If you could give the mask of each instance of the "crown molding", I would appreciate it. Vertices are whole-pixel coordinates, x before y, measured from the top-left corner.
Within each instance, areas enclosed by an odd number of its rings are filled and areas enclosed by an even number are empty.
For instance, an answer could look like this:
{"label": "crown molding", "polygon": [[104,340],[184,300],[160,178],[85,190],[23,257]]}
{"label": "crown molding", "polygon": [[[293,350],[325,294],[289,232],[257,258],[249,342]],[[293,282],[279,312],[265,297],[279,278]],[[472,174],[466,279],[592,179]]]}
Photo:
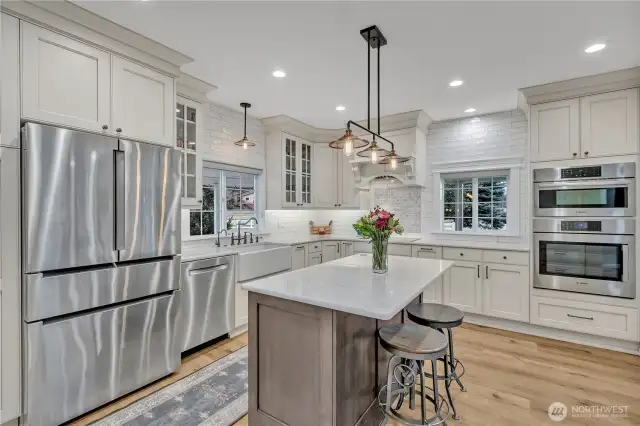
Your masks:
{"label": "crown molding", "polygon": [[152,67],[162,72],[175,77],[180,75],[180,66],[193,61],[192,58],[110,21],[68,1],[46,1],[17,0],[2,3],[2,11],[34,24],[82,42]]}
{"label": "crown molding", "polygon": [[190,99],[197,102],[204,103],[210,102],[210,101],[207,95],[217,89],[217,86],[211,84],[183,72],[181,72],[176,81],[176,91],[177,95]]}
{"label": "crown molding", "polygon": [[600,93],[627,89],[636,87],[640,87],[640,67],[636,67],[627,69],[573,79],[519,89],[524,96],[528,105],[548,102]]}
{"label": "crown molding", "polygon": [[[303,138],[312,142],[321,142],[325,143],[330,142],[339,138],[344,134],[344,128],[336,129],[325,129],[317,128],[285,115],[279,115],[261,119],[266,133],[282,131]],[[381,132],[385,133],[390,131],[413,128],[419,128],[425,133],[433,120],[422,110],[421,110],[381,117]],[[371,120],[371,129],[377,129],[377,120]],[[361,125],[366,126],[366,120],[361,120],[356,122]],[[353,129],[355,134],[365,133],[358,129]]]}

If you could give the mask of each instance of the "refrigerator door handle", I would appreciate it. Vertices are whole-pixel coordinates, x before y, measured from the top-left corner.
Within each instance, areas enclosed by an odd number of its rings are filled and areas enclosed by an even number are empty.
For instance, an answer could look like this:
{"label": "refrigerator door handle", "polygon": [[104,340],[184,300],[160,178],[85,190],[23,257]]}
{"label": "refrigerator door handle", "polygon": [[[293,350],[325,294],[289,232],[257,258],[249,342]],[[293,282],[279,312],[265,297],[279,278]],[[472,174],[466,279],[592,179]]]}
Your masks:
{"label": "refrigerator door handle", "polygon": [[123,250],[125,247],[125,151],[114,150],[115,180],[115,250]]}

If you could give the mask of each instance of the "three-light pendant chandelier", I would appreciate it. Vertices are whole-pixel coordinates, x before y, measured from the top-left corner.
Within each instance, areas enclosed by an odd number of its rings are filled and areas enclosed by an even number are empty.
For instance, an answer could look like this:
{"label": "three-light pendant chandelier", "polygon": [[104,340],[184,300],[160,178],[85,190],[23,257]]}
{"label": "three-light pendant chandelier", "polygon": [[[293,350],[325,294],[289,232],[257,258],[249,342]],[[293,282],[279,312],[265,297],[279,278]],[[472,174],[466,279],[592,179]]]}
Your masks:
{"label": "three-light pendant chandelier", "polygon": [[[370,158],[372,164],[387,164],[391,170],[396,170],[399,163],[404,163],[410,161],[410,158],[397,156],[394,143],[385,138],[380,135],[380,53],[381,47],[387,44],[387,40],[376,25],[360,30],[360,33],[366,42],[367,48],[367,127],[362,126],[351,120],[347,121],[347,128],[344,135],[339,139],[330,143],[329,146],[336,149],[342,149],[346,155],[352,155],[354,151],[361,148],[366,148],[356,153],[359,157]],[[377,126],[377,133],[371,130],[370,98],[371,92],[371,49],[377,50],[377,111],[378,115]],[[352,125],[372,135],[372,142],[353,135],[351,128]],[[387,150],[378,146],[377,140],[383,141],[387,143],[391,146],[391,151]]]}

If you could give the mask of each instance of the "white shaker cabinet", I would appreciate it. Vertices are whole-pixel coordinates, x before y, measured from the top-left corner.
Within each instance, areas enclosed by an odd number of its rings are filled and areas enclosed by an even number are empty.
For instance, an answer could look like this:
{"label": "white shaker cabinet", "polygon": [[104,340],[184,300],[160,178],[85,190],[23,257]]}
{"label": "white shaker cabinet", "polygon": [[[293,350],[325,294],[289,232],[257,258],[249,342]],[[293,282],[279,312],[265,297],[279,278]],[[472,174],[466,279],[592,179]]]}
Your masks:
{"label": "white shaker cabinet", "polygon": [[349,157],[343,154],[341,150],[334,150],[338,152],[337,164],[337,168],[339,172],[337,189],[338,193],[337,203],[340,208],[360,208],[359,197],[359,192],[356,187],[355,175],[352,168],[350,161],[354,157]]}
{"label": "white shaker cabinet", "polygon": [[307,251],[307,246],[305,244],[293,246],[292,255],[291,270],[301,269],[306,267]]}
{"label": "white shaker cabinet", "polygon": [[316,172],[313,154],[313,144],[295,136],[282,133],[282,179],[281,184],[282,196],[281,200],[282,207],[308,207],[312,205],[313,199],[312,187],[311,183],[313,174]]}
{"label": "white shaker cabinet", "polygon": [[341,258],[340,251],[340,241],[326,241],[322,243],[322,262],[327,262],[335,260]]}
{"label": "white shaker cabinet", "polygon": [[314,174],[313,184],[314,207],[327,208],[333,208],[338,207],[338,155],[342,155],[342,151],[332,148],[328,144],[322,143],[316,143],[314,146],[315,159],[314,157],[314,166],[321,172]]}
{"label": "white shaker cabinet", "polygon": [[587,96],[580,99],[581,121],[581,156],[585,158],[594,157],[633,154],[638,153],[639,135],[639,110],[638,106],[639,98],[638,93],[640,89],[632,89]]}
{"label": "white shaker cabinet", "polygon": [[19,72],[20,68],[19,63],[19,20],[12,16],[2,13],[1,30],[0,69],[2,78],[0,80],[1,87],[0,92],[0,111],[2,112],[0,116],[0,131],[1,137],[0,146],[20,147],[20,98],[19,93],[20,81]]}
{"label": "white shaker cabinet", "polygon": [[235,286],[235,328],[241,327],[248,323],[248,291],[243,289],[241,283],[236,283]]}
{"label": "white shaker cabinet", "polygon": [[104,51],[26,22],[21,21],[22,47],[22,117],[30,119],[95,131],[108,130],[111,123],[111,110],[110,105],[111,87],[110,54]]}
{"label": "white shaker cabinet", "polygon": [[[428,286],[422,294],[424,303],[443,303],[443,277],[441,276]],[[418,246],[412,246],[412,257],[432,259],[441,259],[442,255],[442,247]]]}
{"label": "white shaker cabinet", "polygon": [[483,314],[495,317],[527,322],[529,321],[529,274],[527,266],[504,264],[484,264],[483,301]]}
{"label": "white shaker cabinet", "polygon": [[483,309],[482,300],[482,279],[480,275],[480,263],[464,261],[455,261],[455,263],[444,275],[444,286],[443,297],[444,303],[455,307],[465,312],[481,314]]}
{"label": "white shaker cabinet", "polygon": [[341,242],[340,245],[340,257],[342,258],[354,255],[355,253],[355,247],[353,242],[347,242]]}
{"label": "white shaker cabinet", "polygon": [[181,185],[182,183],[182,207],[190,207],[203,208],[202,187],[202,157],[200,151],[202,147],[202,108],[200,103],[181,97],[177,97],[175,111],[176,132],[175,141],[175,148],[181,152],[182,156]]}
{"label": "white shaker cabinet", "polygon": [[312,253],[314,254],[309,254],[308,259],[307,266],[311,266],[318,265],[322,263],[322,253]]}
{"label": "white shaker cabinet", "polygon": [[530,117],[531,161],[543,161],[579,158],[580,154],[580,103],[578,99],[569,99],[560,101],[541,104],[531,106]]}
{"label": "white shaker cabinet", "polygon": [[175,91],[173,78],[151,69],[115,56],[112,59],[112,108],[113,124],[117,133],[122,136],[154,142],[174,147],[174,126],[175,106],[174,99]]}

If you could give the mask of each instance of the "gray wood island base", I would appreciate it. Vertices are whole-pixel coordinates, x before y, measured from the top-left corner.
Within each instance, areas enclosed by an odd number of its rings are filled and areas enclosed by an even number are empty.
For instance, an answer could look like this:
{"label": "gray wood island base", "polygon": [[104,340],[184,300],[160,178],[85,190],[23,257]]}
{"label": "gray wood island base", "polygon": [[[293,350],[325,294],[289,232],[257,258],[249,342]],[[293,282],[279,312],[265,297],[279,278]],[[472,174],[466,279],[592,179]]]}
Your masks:
{"label": "gray wood island base", "polygon": [[383,277],[372,276],[370,255],[350,257],[254,282],[244,287],[249,293],[249,425],[257,426],[378,426],[385,418],[377,402],[377,392],[386,381],[386,370],[390,355],[378,344],[377,331],[382,325],[403,321],[404,306],[418,301],[423,289],[451,266],[452,262],[423,259],[390,257],[389,273]]}

